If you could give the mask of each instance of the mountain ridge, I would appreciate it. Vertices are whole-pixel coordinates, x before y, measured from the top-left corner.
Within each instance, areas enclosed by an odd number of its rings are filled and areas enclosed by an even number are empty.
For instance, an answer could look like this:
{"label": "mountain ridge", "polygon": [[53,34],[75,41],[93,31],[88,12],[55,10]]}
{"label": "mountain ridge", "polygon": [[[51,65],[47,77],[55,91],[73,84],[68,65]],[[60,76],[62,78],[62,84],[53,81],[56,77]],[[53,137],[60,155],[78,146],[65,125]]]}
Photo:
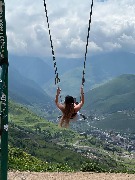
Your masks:
{"label": "mountain ridge", "polygon": [[19,102],[27,105],[40,104],[44,107],[46,106],[46,104],[50,103],[52,100],[46,93],[35,81],[28,79],[20,74],[15,68],[11,65],[9,69],[9,97],[17,102]]}
{"label": "mountain ridge", "polygon": [[[122,74],[135,74],[135,63],[134,58],[135,60],[135,54],[123,52],[114,52],[112,53],[102,54],[94,56],[88,57],[87,58],[85,72],[85,90],[86,92],[100,84],[101,84]],[[39,58],[19,57],[15,57],[9,54],[10,64],[14,65],[21,75],[25,76],[25,77],[34,81],[38,84],[50,95],[54,97],[55,91],[56,91],[56,87],[54,82],[55,76],[53,68],[53,61],[49,58],[46,57],[44,60]],[[77,96],[78,92],[79,87],[80,89],[83,70],[83,58],[69,59],[65,58],[65,59],[60,58],[57,60],[57,65],[59,76],[61,80],[60,85],[63,90],[64,95],[65,94],[69,94],[69,92],[73,92],[73,96]]]}
{"label": "mountain ridge", "polygon": [[135,87],[134,83],[135,79],[135,75],[128,74],[126,74],[117,77],[102,85],[89,91],[85,94],[85,98],[90,100],[91,101],[86,101],[85,107],[87,111],[88,110],[90,106],[94,111],[94,109],[99,112],[106,113],[106,112],[109,113],[130,108],[134,108],[135,106],[134,97],[135,99],[135,93],[134,89]]}

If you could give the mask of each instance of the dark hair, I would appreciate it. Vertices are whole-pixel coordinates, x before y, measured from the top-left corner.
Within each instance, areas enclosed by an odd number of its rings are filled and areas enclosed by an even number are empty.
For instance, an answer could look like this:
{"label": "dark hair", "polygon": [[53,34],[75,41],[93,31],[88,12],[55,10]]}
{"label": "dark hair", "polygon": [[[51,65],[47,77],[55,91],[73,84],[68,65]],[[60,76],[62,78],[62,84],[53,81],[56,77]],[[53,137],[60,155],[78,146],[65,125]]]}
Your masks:
{"label": "dark hair", "polygon": [[[70,126],[69,125],[70,117],[71,119],[73,112],[74,114],[74,98],[71,96],[67,95],[65,98],[65,104],[64,102],[65,106],[64,113],[62,118],[61,119],[60,126],[62,127],[63,126],[64,127],[65,126],[66,127]],[[64,124],[64,126],[62,125]]]}
{"label": "dark hair", "polygon": [[74,103],[74,98],[71,96],[67,95],[65,98],[65,102],[66,104],[70,104]]}

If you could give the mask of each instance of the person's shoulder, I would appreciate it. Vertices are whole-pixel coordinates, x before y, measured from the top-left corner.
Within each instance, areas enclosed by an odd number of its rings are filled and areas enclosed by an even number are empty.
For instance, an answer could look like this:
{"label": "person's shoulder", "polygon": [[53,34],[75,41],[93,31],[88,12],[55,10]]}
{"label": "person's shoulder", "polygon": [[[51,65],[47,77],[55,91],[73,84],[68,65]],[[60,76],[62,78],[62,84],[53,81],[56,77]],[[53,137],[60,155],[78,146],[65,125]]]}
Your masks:
{"label": "person's shoulder", "polygon": [[56,102],[57,107],[61,110],[63,111],[65,109],[64,105],[58,102],[57,104]]}
{"label": "person's shoulder", "polygon": [[74,110],[77,112],[80,110],[83,105],[84,104],[80,103],[74,107]]}

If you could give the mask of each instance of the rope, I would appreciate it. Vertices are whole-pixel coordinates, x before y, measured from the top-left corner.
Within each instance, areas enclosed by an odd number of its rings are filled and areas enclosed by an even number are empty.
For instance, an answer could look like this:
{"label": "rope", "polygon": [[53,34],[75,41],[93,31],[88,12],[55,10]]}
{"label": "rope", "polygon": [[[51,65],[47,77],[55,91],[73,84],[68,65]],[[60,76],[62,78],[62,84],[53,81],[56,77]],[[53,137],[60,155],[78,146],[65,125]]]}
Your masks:
{"label": "rope", "polygon": [[92,1],[90,15],[89,24],[88,29],[87,40],[86,47],[85,56],[83,69],[82,82],[82,86],[84,86],[85,80],[85,74],[86,62],[87,52],[88,48],[88,44],[90,29],[91,22],[92,12],[93,4],[93,0]]}
{"label": "rope", "polygon": [[58,75],[58,70],[56,62],[56,58],[55,57],[53,45],[51,33],[48,17],[47,8],[46,1],[44,0],[44,4],[46,16],[47,21],[48,29],[50,40],[51,47],[53,60],[55,73],[55,85],[59,83],[60,82],[59,73]]}
{"label": "rope", "polygon": [[[59,75],[58,74],[58,70],[56,62],[56,58],[55,58],[53,46],[51,33],[50,28],[48,17],[47,8],[46,1],[44,0],[44,4],[46,16],[47,21],[48,29],[50,40],[51,47],[52,51],[53,60],[55,72],[55,85],[59,83],[60,81]],[[85,77],[86,61],[87,53],[89,41],[87,40],[89,40],[90,28],[91,22],[92,12],[93,4],[93,0],[92,1],[90,15],[88,30],[87,39],[86,48],[84,62],[82,77],[82,86],[84,86],[85,81]]]}

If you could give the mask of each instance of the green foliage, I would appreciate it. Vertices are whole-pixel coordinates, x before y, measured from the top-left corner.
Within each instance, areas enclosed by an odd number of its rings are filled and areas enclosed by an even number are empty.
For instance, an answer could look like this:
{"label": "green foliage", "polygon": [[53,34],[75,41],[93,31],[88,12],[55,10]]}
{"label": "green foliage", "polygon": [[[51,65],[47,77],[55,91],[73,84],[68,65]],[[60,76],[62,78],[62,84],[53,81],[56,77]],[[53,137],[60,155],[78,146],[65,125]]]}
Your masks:
{"label": "green foliage", "polygon": [[[66,163],[52,163],[44,162],[34,157],[29,154],[18,148],[13,148],[9,147],[9,155],[8,160],[9,158],[8,165],[8,169],[11,170],[27,171],[44,172],[74,172],[75,170]],[[80,170],[80,171],[87,172],[115,172],[132,173],[135,171],[128,171],[124,165],[122,165],[114,163],[114,167],[112,167],[112,161],[109,157],[107,162],[106,160],[106,164],[104,161],[94,160],[88,161],[82,164]]]}
{"label": "green foliage", "polygon": [[117,173],[135,173],[134,168],[132,168],[132,169],[126,166],[125,164],[118,161],[117,162],[112,158],[107,155],[106,159],[103,157],[99,158],[95,160],[91,160],[91,162],[84,162],[86,163],[82,164],[81,169],[81,171],[86,172],[99,172],[97,173],[102,172]]}
{"label": "green foliage", "polygon": [[26,171],[43,172],[53,172],[57,171],[66,172],[73,172],[73,169],[66,164],[56,164],[44,162],[30,155],[18,148],[9,148],[9,158],[8,165],[9,170],[13,170]]}
{"label": "green foliage", "polygon": [[86,163],[81,166],[81,171],[86,172],[99,172],[97,173],[102,172],[106,172],[107,170],[102,168],[99,164],[94,163],[96,162],[91,163],[93,162],[89,163]]}

